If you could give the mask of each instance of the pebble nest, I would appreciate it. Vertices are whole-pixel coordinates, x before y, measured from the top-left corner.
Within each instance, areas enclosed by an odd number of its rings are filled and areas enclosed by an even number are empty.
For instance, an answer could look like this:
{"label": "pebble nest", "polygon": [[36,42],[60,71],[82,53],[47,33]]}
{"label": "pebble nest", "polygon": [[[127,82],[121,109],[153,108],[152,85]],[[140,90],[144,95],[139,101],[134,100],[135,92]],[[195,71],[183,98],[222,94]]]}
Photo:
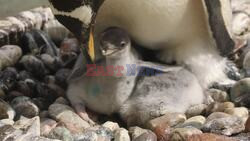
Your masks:
{"label": "pebble nest", "polygon": [[[55,20],[47,21],[45,25],[26,30],[20,35],[15,45],[2,45],[0,48],[0,141],[56,141],[60,140],[65,141],[170,141],[250,141],[250,119],[249,115],[250,101],[250,0],[232,0],[233,15],[233,32],[236,38],[237,52],[229,57],[230,61],[226,71],[228,77],[235,81],[235,83],[225,84],[216,83],[209,89],[205,92],[207,99],[204,104],[191,106],[185,114],[175,113],[168,114],[149,121],[144,128],[138,127],[127,127],[116,115],[110,116],[101,115],[88,111],[89,116],[99,124],[93,126],[90,125],[79,117],[71,106],[65,95],[67,87],[67,80],[80,52],[78,41],[64,28],[60,25]],[[0,35],[0,43],[3,44],[4,42]]]}

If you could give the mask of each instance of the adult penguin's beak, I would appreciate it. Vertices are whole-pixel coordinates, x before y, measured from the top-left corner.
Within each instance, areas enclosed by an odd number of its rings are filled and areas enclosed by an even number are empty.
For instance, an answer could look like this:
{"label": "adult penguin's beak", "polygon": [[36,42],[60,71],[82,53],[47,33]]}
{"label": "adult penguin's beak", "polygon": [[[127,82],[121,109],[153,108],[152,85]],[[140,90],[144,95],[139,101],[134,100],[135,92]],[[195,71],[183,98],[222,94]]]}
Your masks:
{"label": "adult penguin's beak", "polygon": [[87,63],[93,63],[95,59],[95,54],[94,41],[93,34],[95,18],[97,11],[104,0],[49,0],[52,11],[58,21],[62,24],[75,35],[75,36],[82,44],[82,50],[85,57],[86,57]]}

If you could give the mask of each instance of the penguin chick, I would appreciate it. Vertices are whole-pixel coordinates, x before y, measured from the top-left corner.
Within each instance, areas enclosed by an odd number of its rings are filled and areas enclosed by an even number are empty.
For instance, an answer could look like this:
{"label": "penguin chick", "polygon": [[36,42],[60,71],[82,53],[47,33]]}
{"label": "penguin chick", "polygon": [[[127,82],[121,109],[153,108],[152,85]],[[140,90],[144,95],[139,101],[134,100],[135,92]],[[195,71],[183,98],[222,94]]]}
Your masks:
{"label": "penguin chick", "polygon": [[[135,64],[140,71],[136,73],[137,79],[135,86],[132,91],[130,89],[126,89],[131,92],[129,98],[123,103],[121,108],[119,112],[121,116],[128,125],[143,125],[147,121],[153,118],[158,117],[165,114],[169,112],[175,112],[184,113],[191,105],[200,104],[203,102],[203,91],[198,81],[194,75],[186,69],[182,67],[174,66],[166,66],[159,64],[148,62],[143,61],[138,59],[132,61],[128,58],[123,58],[119,52],[109,53],[106,50],[104,54],[112,54],[115,56],[116,60],[111,59],[115,65],[117,60],[123,60],[123,64]],[[130,43],[127,33],[123,30],[118,28],[108,28],[103,34],[101,40],[101,46],[103,51],[107,49],[115,48],[116,49],[121,48],[121,41],[125,41],[126,43]],[[126,54],[126,56],[135,56],[133,52],[129,49],[130,44],[126,44],[129,46],[126,46],[128,52],[121,54]],[[110,58],[106,55],[106,62],[110,62]],[[118,97],[123,95],[119,92],[116,94]]]}
{"label": "penguin chick", "polygon": [[[100,113],[108,115],[119,111],[120,108],[128,98],[132,92],[134,86],[136,81],[136,76],[131,76],[127,77],[126,74],[127,70],[126,65],[129,64],[134,64],[138,60],[138,56],[131,50],[131,45],[129,37],[126,32],[120,29],[116,28],[110,28],[104,31],[101,36],[101,43],[100,50],[105,58],[99,61],[94,65],[87,65],[87,70],[85,74],[78,78],[69,81],[69,86],[67,92],[67,96],[73,106],[77,112],[82,118],[91,122],[91,121],[87,116],[85,110],[85,106],[94,111]],[[79,60],[78,63],[82,63]]]}

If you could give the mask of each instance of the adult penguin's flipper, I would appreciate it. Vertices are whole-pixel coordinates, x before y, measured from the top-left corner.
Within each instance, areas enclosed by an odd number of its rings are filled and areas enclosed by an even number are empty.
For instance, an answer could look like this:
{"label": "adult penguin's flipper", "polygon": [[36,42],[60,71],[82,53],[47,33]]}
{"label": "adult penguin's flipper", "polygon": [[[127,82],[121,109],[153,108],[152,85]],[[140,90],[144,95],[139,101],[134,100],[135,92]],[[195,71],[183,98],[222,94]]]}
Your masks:
{"label": "adult penguin's flipper", "polygon": [[235,45],[235,44],[232,38],[231,31],[231,23],[232,13],[231,9],[230,0],[203,0],[206,8],[207,12],[208,19],[211,31],[217,45],[219,52],[220,50],[221,55],[226,56],[232,53],[234,53],[233,52]]}

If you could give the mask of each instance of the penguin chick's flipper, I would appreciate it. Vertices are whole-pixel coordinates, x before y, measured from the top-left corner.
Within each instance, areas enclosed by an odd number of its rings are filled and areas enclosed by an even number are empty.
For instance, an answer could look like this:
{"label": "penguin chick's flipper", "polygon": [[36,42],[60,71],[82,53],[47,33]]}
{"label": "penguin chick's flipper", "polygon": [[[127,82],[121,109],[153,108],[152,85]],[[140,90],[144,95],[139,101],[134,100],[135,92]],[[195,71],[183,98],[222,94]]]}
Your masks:
{"label": "penguin chick's flipper", "polygon": [[218,48],[222,56],[226,56],[231,54],[233,52],[235,44],[232,38],[231,31],[231,23],[232,13],[231,9],[230,0],[204,0],[206,7],[208,19],[211,31],[212,31],[212,35],[214,38]]}

